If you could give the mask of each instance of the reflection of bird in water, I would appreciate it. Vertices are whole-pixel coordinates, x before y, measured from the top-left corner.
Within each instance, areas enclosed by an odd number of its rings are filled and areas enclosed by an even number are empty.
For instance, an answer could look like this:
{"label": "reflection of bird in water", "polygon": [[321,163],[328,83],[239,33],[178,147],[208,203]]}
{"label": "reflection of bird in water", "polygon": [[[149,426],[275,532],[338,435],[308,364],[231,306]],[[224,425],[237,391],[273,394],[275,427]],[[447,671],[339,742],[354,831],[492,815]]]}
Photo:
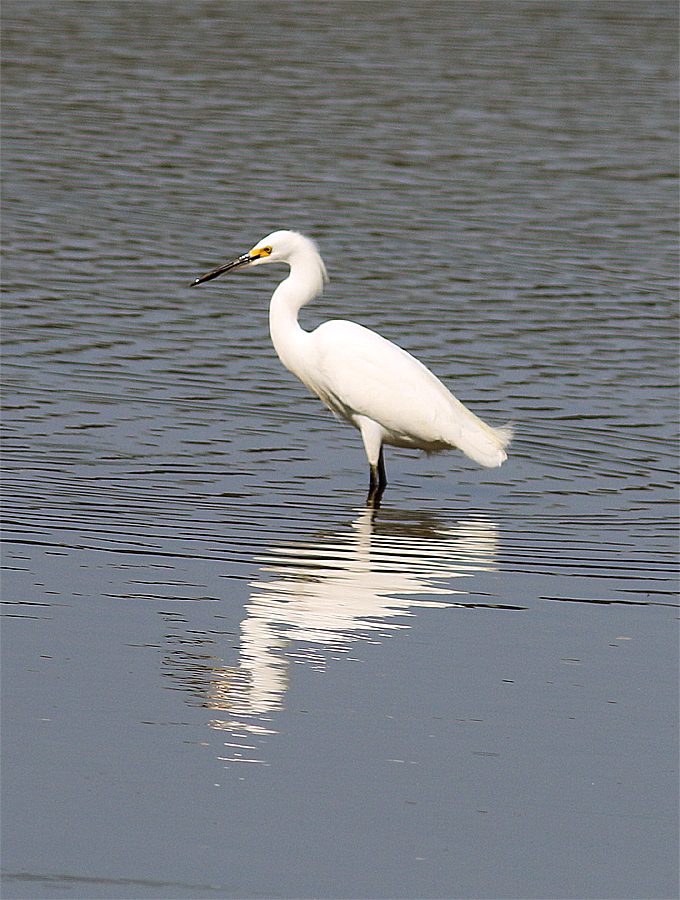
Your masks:
{"label": "reflection of bird in water", "polygon": [[[242,624],[238,668],[214,670],[208,706],[228,713],[228,720],[214,719],[212,727],[260,732],[274,710],[281,708],[288,685],[288,671],[291,659],[321,665],[329,652],[347,652],[348,645],[360,639],[376,641],[389,630],[409,627],[402,619],[419,607],[492,606],[497,604],[466,601],[471,587],[464,580],[496,569],[497,527],[485,520],[467,520],[448,527],[422,516],[409,522],[402,516],[373,525],[374,511],[368,508],[353,524],[351,531],[273,548],[261,561],[263,577],[251,584],[251,595]],[[456,579],[456,589],[449,583]]]}
{"label": "reflection of bird in water", "polygon": [[270,333],[276,351],[284,365],[317,395],[339,419],[347,421],[360,431],[370,466],[369,502],[376,506],[387,484],[383,454],[383,444],[434,452],[456,447],[483,466],[497,467],[506,459],[505,449],[511,438],[510,428],[492,428],[470,411],[417,359],[376,333],[356,323],[340,320],[326,322],[311,332],[303,331],[297,320],[299,309],[321,292],[326,275],[325,266],[314,242],[301,234],[289,231],[277,231],[267,236],[250,251],[196,279],[194,285],[210,280],[226,272],[276,262],[289,264],[291,273],[275,290],[270,303]]}

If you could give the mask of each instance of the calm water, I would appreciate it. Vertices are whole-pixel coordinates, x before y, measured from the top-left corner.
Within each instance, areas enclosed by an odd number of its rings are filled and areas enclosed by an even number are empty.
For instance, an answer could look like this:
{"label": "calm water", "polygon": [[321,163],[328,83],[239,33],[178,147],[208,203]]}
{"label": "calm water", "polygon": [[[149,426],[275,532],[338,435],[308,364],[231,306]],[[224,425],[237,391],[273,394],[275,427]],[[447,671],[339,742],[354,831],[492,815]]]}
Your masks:
{"label": "calm water", "polygon": [[[677,896],[677,90],[677,6],[672,3],[421,3],[5,2],[3,6],[4,260],[3,896],[10,898],[667,898]],[[282,368],[268,341],[266,303],[280,273],[273,269],[188,290],[189,281],[278,227],[298,228],[318,239],[332,279],[325,296],[303,313],[306,326],[343,315],[374,328],[424,359],[470,408],[493,423],[515,422],[517,437],[501,470],[482,470],[458,453],[430,458],[389,450],[387,494],[376,517],[363,508],[368,469],[358,434],[340,425]]]}

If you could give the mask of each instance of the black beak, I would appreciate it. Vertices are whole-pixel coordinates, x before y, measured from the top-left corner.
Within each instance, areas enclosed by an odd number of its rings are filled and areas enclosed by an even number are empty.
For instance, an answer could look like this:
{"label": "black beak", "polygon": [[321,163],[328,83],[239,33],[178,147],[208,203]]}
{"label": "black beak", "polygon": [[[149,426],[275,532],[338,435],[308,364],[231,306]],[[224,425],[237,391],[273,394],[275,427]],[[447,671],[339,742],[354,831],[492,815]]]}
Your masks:
{"label": "black beak", "polygon": [[250,264],[257,257],[252,257],[249,252],[212,270],[206,274],[195,279],[190,286],[195,286],[213,279],[229,271],[244,267]]}

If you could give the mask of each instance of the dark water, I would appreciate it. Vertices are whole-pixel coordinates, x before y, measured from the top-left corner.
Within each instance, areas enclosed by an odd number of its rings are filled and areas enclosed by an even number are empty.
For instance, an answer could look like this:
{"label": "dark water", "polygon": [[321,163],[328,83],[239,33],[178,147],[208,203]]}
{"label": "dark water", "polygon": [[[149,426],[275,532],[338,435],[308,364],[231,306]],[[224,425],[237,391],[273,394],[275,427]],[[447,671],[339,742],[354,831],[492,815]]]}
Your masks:
{"label": "dark water", "polygon": [[[675,4],[471,3],[56,3],[3,2],[4,258],[3,897],[665,898],[677,896],[677,9]],[[298,228],[318,239],[332,279],[324,297],[304,312],[305,325],[345,315],[374,328],[422,358],[472,409],[494,424],[514,421],[517,437],[501,470],[481,470],[459,453],[429,458],[390,450],[388,491],[377,517],[363,509],[367,467],[358,435],[338,424],[281,366],[268,342],[267,301],[279,274],[273,269],[188,290],[190,280],[279,227]]]}

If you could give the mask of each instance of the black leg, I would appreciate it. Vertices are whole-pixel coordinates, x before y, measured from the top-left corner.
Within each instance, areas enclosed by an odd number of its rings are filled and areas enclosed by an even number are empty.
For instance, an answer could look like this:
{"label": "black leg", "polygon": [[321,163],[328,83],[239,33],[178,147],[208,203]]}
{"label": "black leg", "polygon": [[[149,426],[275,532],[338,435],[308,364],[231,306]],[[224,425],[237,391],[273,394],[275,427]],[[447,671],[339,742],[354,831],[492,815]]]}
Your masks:
{"label": "black leg", "polygon": [[383,449],[381,447],[377,465],[370,467],[370,477],[367,504],[375,508],[378,508],[382,496],[385,490],[387,483],[384,461]]}

